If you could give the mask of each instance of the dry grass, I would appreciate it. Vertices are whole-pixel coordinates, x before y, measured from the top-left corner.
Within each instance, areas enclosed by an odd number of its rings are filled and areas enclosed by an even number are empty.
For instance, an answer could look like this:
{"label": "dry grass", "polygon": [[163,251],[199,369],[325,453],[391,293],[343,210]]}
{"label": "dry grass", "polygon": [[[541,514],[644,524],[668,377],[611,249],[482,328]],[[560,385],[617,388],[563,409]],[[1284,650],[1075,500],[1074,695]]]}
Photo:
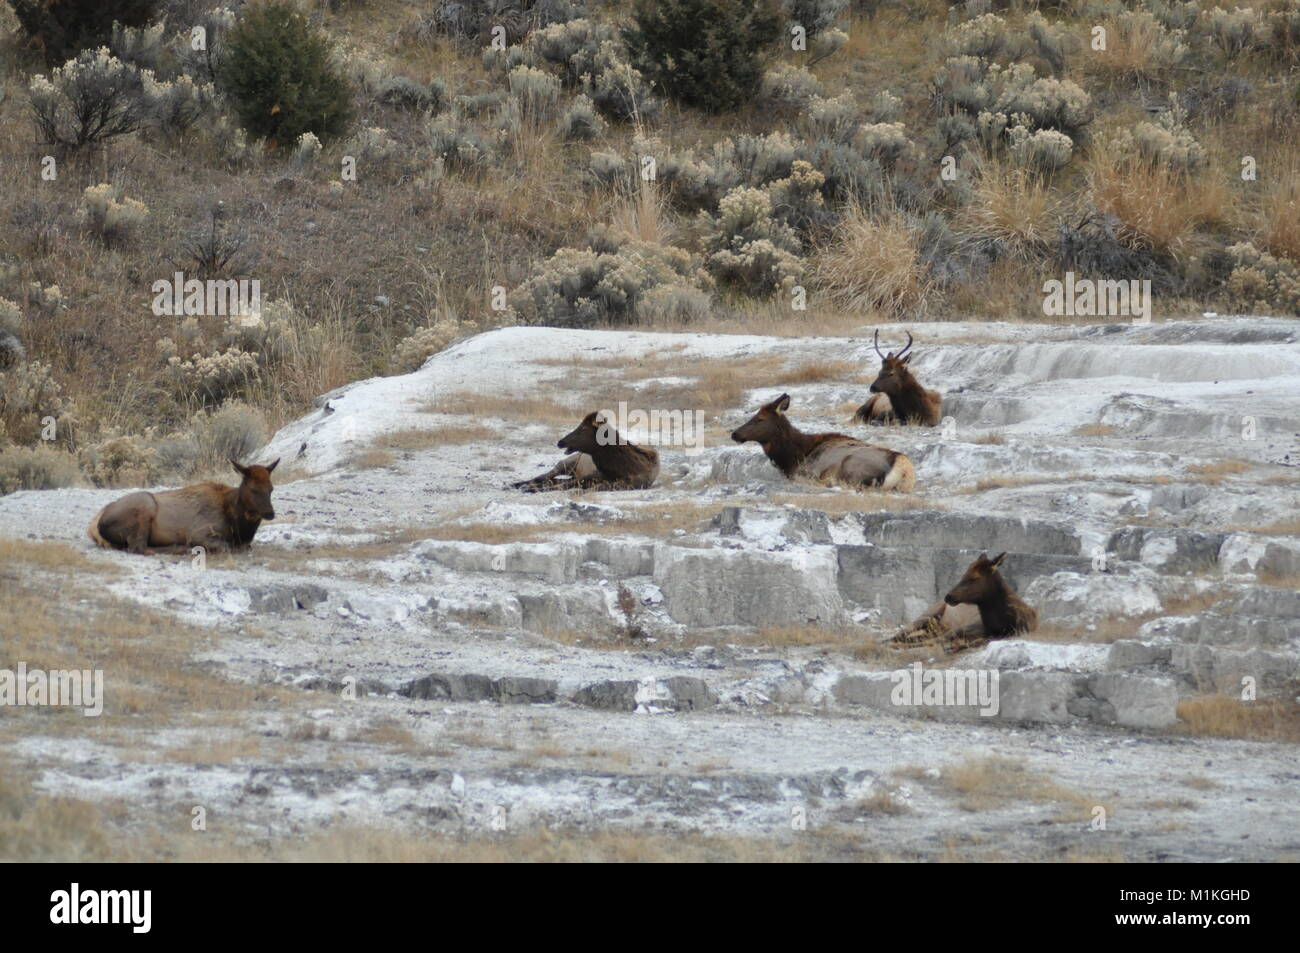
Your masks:
{"label": "dry grass", "polygon": [[940,784],[959,798],[960,809],[973,812],[992,810],[1016,803],[1044,801],[1059,805],[1063,812],[1052,819],[1057,822],[1090,819],[1093,806],[1107,807],[1107,816],[1113,816],[1109,807],[1098,800],[1064,788],[1044,775],[1030,769],[1023,762],[1002,757],[970,757],[957,764],[943,769]]}
{"label": "dry grass", "polygon": [[1238,524],[1230,527],[1231,532],[1246,532],[1264,535],[1300,535],[1300,519],[1283,520],[1268,524],[1251,526]]}
{"label": "dry grass", "polygon": [[898,210],[890,210],[878,216],[872,216],[855,203],[847,209],[844,218],[835,228],[832,242],[818,251],[815,266],[816,278],[835,303],[847,312],[893,316],[923,312],[934,291],[921,261],[918,235]]}
{"label": "dry grass", "polygon": [[1182,724],[1180,728],[1183,733],[1200,736],[1277,741],[1300,743],[1300,706],[1293,701],[1280,699],[1262,699],[1247,703],[1231,695],[1213,694],[1197,696],[1180,701],[1177,707],[1177,714]]}
{"label": "dry grass", "polygon": [[1294,262],[1300,261],[1300,165],[1296,164],[1293,157],[1288,155],[1285,168],[1261,183],[1263,187],[1258,208],[1259,224],[1258,245],[1274,255],[1286,258]]}
{"label": "dry grass", "polygon": [[210,674],[190,661],[193,654],[214,643],[218,633],[182,623],[173,617],[64,584],[54,596],[48,586],[18,581],[0,573],[0,602],[6,609],[0,616],[0,667],[12,669],[21,660],[31,668],[103,670],[104,674],[104,714],[87,720],[78,709],[24,709],[12,718],[32,725],[38,717],[43,731],[100,732],[116,727],[159,727],[206,712],[257,710],[271,694],[285,695],[283,689],[260,688],[233,683]]}
{"label": "dry grass", "polygon": [[374,469],[392,466],[396,462],[396,458],[390,453],[384,450],[370,449],[358,453],[353,459],[352,464],[359,469]]}
{"label": "dry grass", "polygon": [[871,795],[858,801],[854,806],[857,813],[868,816],[877,816],[881,815],[898,816],[914,813],[911,807],[885,789],[876,789]]}
{"label": "dry grass", "polygon": [[1101,437],[1110,436],[1116,433],[1116,429],[1114,426],[1098,423],[1079,426],[1074,430],[1074,434],[1079,436],[1094,437]]}
{"label": "dry grass", "polygon": [[624,198],[616,207],[611,223],[615,232],[633,240],[667,245],[673,243],[678,230],[673,222],[667,199],[654,182],[649,182],[638,176],[635,194]]}
{"label": "dry grass", "polygon": [[827,361],[797,365],[782,372],[771,382],[772,386],[789,386],[848,379],[853,379],[862,372],[862,366],[853,363],[842,361]]}
{"label": "dry grass", "polygon": [[973,237],[992,239],[1001,243],[1014,255],[1026,260],[1037,255],[1055,236],[1057,220],[1060,216],[1059,199],[1040,176],[995,162],[990,162],[980,171],[972,203],[962,208],[955,222],[958,231]]}
{"label": "dry grass", "polygon": [[1122,164],[1100,147],[1090,158],[1087,175],[1098,209],[1115,215],[1122,224],[1125,235],[1133,242],[1147,246],[1160,254],[1177,258],[1190,253],[1197,228],[1226,224],[1234,201],[1231,192],[1222,180],[1207,173],[1190,179],[1160,166]]}
{"label": "dry grass", "polygon": [[1283,574],[1261,571],[1258,575],[1258,580],[1262,585],[1277,588],[1300,590],[1300,574]]}
{"label": "dry grass", "polygon": [[1049,622],[1042,623],[1033,631],[1021,636],[1027,640],[1038,642],[1075,644],[1084,643],[1108,644],[1117,640],[1134,638],[1140,626],[1150,619],[1165,612],[1129,618],[1118,618],[1108,617],[1090,625],[1065,625]]}
{"label": "dry grass", "polygon": [[1187,472],[1198,482],[1213,485],[1221,484],[1228,476],[1238,475],[1248,471],[1254,466],[1250,462],[1241,460],[1224,460],[1212,463],[1188,465]]}
{"label": "dry grass", "polygon": [[329,863],[785,863],[828,861],[885,861],[897,859],[863,843],[860,835],[838,831],[809,831],[771,838],[631,831],[588,832],[571,829],[537,828],[495,835],[420,835],[375,828],[331,830],[308,838],[284,839],[262,847],[237,847],[228,843],[186,842],[181,859],[192,861],[259,861]]}
{"label": "dry grass", "polygon": [[64,572],[83,572],[107,575],[119,575],[122,569],[115,563],[105,559],[93,559],[71,545],[60,542],[21,540],[0,536],[0,567],[19,565],[37,569]]}
{"label": "dry grass", "polygon": [[477,441],[492,441],[496,435],[496,431],[479,426],[460,426],[451,425],[429,428],[415,428],[385,433],[374,440],[370,446],[384,450],[407,451],[425,450],[440,446],[465,444]]}
{"label": "dry grass", "polygon": [[207,740],[169,749],[162,753],[162,759],[167,763],[204,765],[215,764],[230,764],[259,757],[262,753],[261,739],[255,736],[239,736]]}
{"label": "dry grass", "polygon": [[1116,20],[1107,21],[1107,48],[1087,58],[1087,63],[1094,72],[1121,82],[1151,82],[1164,77],[1169,71],[1168,63],[1160,53],[1160,45],[1169,41],[1158,20],[1148,17],[1134,17],[1123,24]]}
{"label": "dry grass", "polygon": [[1030,486],[1080,482],[1090,479],[1086,474],[1065,474],[1056,476],[1023,476],[991,477],[978,480],[974,486],[962,488],[959,492],[967,494],[997,489],[1017,488]]}

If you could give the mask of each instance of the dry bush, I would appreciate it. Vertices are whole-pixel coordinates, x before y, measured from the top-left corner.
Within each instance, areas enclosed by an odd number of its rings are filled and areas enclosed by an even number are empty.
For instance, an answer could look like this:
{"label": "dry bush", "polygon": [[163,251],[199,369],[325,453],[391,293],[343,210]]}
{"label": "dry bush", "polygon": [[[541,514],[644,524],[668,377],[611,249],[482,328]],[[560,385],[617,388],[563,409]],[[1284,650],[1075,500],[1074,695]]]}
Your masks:
{"label": "dry bush", "polygon": [[852,204],[834,230],[832,243],[818,250],[815,277],[837,305],[848,311],[873,313],[879,311],[896,316],[923,311],[934,290],[922,262],[918,233],[897,209],[890,208],[878,216],[871,215],[858,204]]}
{"label": "dry bush", "polygon": [[1273,255],[1293,261],[1300,261],[1300,168],[1292,166],[1269,178],[1263,185],[1259,206],[1258,235],[1254,243]]}
{"label": "dry bush", "polygon": [[960,210],[956,218],[956,229],[973,237],[995,241],[1023,260],[1034,258],[1056,237],[1056,223],[1059,216],[1059,202],[1053,191],[1041,177],[1026,169],[1019,169],[989,161],[980,172],[971,202]]}
{"label": "dry bush", "polygon": [[1191,179],[1162,165],[1116,163],[1114,156],[1098,149],[1091,158],[1087,172],[1088,182],[1098,209],[1118,217],[1127,239],[1149,247],[1159,254],[1177,257],[1189,248],[1199,227],[1221,224],[1228,220],[1233,202],[1231,192],[1221,179],[1210,175],[1201,175]]}
{"label": "dry bush", "polygon": [[1149,81],[1163,77],[1185,60],[1191,50],[1182,31],[1167,29],[1149,10],[1122,11],[1115,19],[1105,24],[1108,29],[1107,50],[1095,53],[1087,62],[1097,70],[1127,80]]}

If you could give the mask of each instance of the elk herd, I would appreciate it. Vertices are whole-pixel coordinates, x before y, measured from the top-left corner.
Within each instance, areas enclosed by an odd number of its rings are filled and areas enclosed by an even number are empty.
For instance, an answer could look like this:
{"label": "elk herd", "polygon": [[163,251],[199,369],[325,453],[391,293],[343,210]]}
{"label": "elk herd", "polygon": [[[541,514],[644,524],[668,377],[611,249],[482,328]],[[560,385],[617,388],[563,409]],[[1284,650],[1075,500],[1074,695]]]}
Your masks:
{"label": "elk herd", "polygon": [[[230,461],[242,480],[235,488],[214,481],[164,492],[136,491],[104,507],[93,518],[87,531],[95,545],[141,554],[185,554],[198,545],[215,552],[249,547],[262,521],[273,520],[271,473],[279,463],[246,466]],[[757,442],[770,462],[787,478],[906,493],[914,489],[916,478],[913,462],[903,453],[840,433],[804,433],[789,419],[790,394],[783,394],[764,405],[730,435],[736,443]],[[1016,596],[998,570],[1007,554],[990,559],[981,553],[946,597],[896,634],[892,642],[901,646],[937,642],[950,652],[1035,629],[1038,614]],[[658,450],[629,443],[600,412],[591,412],[556,445],[567,454],[552,470],[510,486],[528,492],[567,489],[637,490],[652,487],[661,471]],[[942,395],[921,385],[910,369],[912,334],[901,351],[881,354],[877,330],[872,344],[882,363],[866,400],[853,415],[852,422],[868,425],[937,426],[941,420]]]}

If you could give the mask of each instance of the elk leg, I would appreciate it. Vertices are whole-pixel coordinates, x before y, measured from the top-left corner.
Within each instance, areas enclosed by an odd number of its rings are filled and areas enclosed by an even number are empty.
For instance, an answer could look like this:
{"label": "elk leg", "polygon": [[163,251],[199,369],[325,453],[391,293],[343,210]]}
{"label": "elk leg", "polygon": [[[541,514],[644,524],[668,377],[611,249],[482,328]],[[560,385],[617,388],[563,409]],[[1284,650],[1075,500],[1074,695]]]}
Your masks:
{"label": "elk leg", "polygon": [[527,492],[536,492],[571,485],[571,479],[573,472],[577,465],[579,454],[571,454],[563,459],[552,469],[534,478],[512,484],[514,488],[523,490]]}
{"label": "elk leg", "polygon": [[946,607],[945,603],[941,601],[930,607],[919,617],[901,629],[893,639],[894,644],[905,645],[912,645],[932,642],[942,637],[946,629],[943,619]]}
{"label": "elk leg", "polygon": [[890,422],[893,416],[892,403],[887,395],[883,393],[874,393],[868,399],[854,414],[853,421],[868,424],[882,424]]}
{"label": "elk leg", "polygon": [[150,548],[149,543],[152,527],[152,516],[137,511],[131,514],[129,521],[125,527],[125,549],[133,554],[152,555],[154,551]]}
{"label": "elk leg", "polygon": [[981,647],[989,642],[981,623],[972,623],[954,630],[947,638],[944,645],[944,651],[949,654],[955,654],[967,649]]}

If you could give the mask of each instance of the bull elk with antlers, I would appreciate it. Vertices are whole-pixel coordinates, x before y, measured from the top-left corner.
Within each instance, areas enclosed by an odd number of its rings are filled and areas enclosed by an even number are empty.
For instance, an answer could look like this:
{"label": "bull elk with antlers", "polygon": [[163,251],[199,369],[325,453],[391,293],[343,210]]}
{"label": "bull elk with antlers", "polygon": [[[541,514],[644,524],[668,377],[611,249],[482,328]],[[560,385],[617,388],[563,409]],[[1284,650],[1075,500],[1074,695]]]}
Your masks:
{"label": "bull elk with antlers", "polygon": [[749,421],[732,432],[732,439],[739,443],[750,441],[759,443],[769,460],[788,478],[802,475],[824,483],[836,482],[855,487],[868,486],[908,492],[915,486],[915,475],[911,460],[900,452],[869,444],[840,433],[804,434],[791,423],[786,415],[790,402],[788,393],[763,406]]}
{"label": "bull elk with antlers", "polygon": [[1037,611],[1021,600],[998,571],[1005,557],[1005,552],[990,560],[985,552],[972,562],[962,577],[941,602],[933,606],[894,637],[894,644],[917,644],[941,639],[948,653],[983,644],[989,640],[1008,637],[1035,630],[1038,620]]}
{"label": "bull elk with antlers", "polygon": [[878,344],[879,333],[877,328],[873,342],[876,353],[881,359],[881,368],[877,377],[870,387],[872,396],[854,413],[854,422],[883,424],[895,423],[937,426],[941,420],[941,395],[936,391],[922,387],[907,366],[914,355],[908,353],[913,343],[912,334],[908,332],[908,342],[899,353],[881,354]]}

